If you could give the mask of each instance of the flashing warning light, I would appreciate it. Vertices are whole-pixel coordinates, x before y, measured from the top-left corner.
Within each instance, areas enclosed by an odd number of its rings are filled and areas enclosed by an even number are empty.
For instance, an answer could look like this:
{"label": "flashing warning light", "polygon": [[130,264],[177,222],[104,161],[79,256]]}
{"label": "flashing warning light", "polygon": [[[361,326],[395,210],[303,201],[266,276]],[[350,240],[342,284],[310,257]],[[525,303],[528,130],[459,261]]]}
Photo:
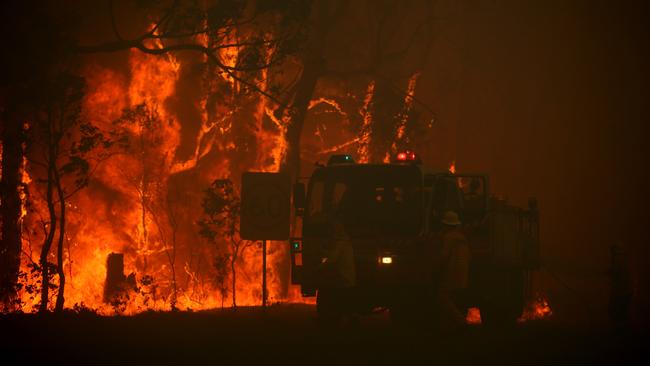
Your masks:
{"label": "flashing warning light", "polygon": [[407,151],[400,152],[396,154],[394,161],[398,162],[402,162],[421,163],[419,156],[417,156],[414,151],[409,150],[405,150]]}
{"label": "flashing warning light", "polygon": [[332,155],[329,159],[327,164],[328,166],[346,164],[355,164],[355,162],[351,155],[345,154],[342,154],[338,155]]}
{"label": "flashing warning light", "polygon": [[382,256],[384,257],[380,257],[380,263],[383,264],[392,264],[393,261],[392,257],[388,256]]}
{"label": "flashing warning light", "polygon": [[449,169],[448,169],[451,174],[455,174],[456,172],[456,163],[454,159],[450,164]]}

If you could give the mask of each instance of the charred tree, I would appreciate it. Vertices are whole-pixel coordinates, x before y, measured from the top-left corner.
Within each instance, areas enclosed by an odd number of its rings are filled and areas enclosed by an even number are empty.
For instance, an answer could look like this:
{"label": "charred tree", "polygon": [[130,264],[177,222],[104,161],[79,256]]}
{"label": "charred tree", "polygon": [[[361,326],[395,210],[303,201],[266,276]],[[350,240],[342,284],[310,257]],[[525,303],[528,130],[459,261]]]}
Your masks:
{"label": "charred tree", "polygon": [[13,14],[0,24],[0,30],[5,36],[5,48],[13,50],[3,56],[3,65],[6,72],[2,75],[0,85],[0,97],[2,153],[2,179],[0,183],[0,213],[2,225],[0,248],[0,301],[6,304],[14,299],[20,266],[21,240],[21,194],[28,194],[22,182],[22,168],[27,138],[24,125],[31,122],[36,101],[41,94],[40,85],[52,67],[53,61],[60,55],[62,24],[55,24],[49,12],[49,6],[40,2],[9,0],[1,4],[3,14]]}
{"label": "charred tree", "polygon": [[2,143],[2,176],[0,184],[0,211],[2,227],[0,247],[0,301],[7,305],[11,302],[16,293],[16,288],[20,264],[21,242],[21,200],[20,193],[22,189],[21,168],[24,154],[23,149],[25,138],[22,121],[16,115],[6,110],[3,116]]}
{"label": "charred tree", "polygon": [[[49,298],[49,290],[58,287],[55,311],[62,311],[65,303],[65,294],[64,248],[66,233],[66,205],[71,197],[86,186],[90,175],[90,165],[87,159],[97,146],[106,149],[111,146],[111,142],[105,139],[97,128],[81,119],[81,102],[84,96],[85,79],[68,72],[62,72],[44,84],[44,96],[41,104],[37,106],[37,111],[29,137],[28,161],[32,166],[32,173],[36,181],[45,185],[44,199],[47,206],[47,219],[42,222],[44,233],[39,262],[39,268],[41,272],[41,300],[39,311],[44,312],[48,310]],[[56,237],[56,263],[50,263],[49,256]],[[58,285],[53,285],[51,281],[55,273],[58,278]],[[99,152],[94,158],[101,161],[103,153]]]}
{"label": "charred tree", "polygon": [[[47,233],[41,249],[39,264],[41,272],[41,300],[39,308],[40,313],[48,311],[49,297],[49,293],[50,287],[55,287],[49,283],[51,279],[50,270],[54,265],[49,262],[48,258],[50,251],[53,242],[57,224],[57,218],[54,197],[54,173],[55,167],[51,164],[47,164],[46,198],[49,217],[49,221],[45,225]],[[48,117],[48,143],[47,151],[48,161],[56,161],[56,148],[54,144],[54,136],[52,136],[51,120],[52,116],[50,114]]]}
{"label": "charred tree", "polygon": [[[30,175],[35,171],[31,181],[46,185],[44,197],[49,197],[48,212],[57,211],[72,191],[66,191],[64,186],[73,171],[80,172],[69,165],[74,155],[69,149],[46,147],[53,142],[61,141],[61,136],[46,137],[48,129],[59,132],[66,123],[61,117],[71,112],[60,104],[62,90],[54,91],[61,80],[60,76],[74,63],[71,56],[73,34],[76,30],[75,13],[71,8],[72,4],[63,4],[51,2],[10,0],[2,3],[3,14],[13,14],[0,24],[0,28],[5,36],[5,46],[13,51],[3,57],[3,64],[8,71],[3,76],[0,85],[0,108],[3,112],[3,129],[2,133],[3,153],[2,200],[2,244],[0,248],[0,296],[3,300],[13,294],[20,263],[21,243],[21,194],[27,194],[26,187],[21,186],[21,167],[26,157]],[[65,219],[43,219],[47,225],[43,237],[46,253],[41,253],[42,264],[47,263],[48,254],[55,239],[55,231],[61,230],[60,239],[64,239]],[[51,153],[65,155],[69,160],[50,160]],[[45,264],[40,270],[48,276],[54,267]],[[61,290],[59,303],[62,308],[63,292]],[[44,127],[51,121],[57,126]],[[56,242],[56,247],[62,247],[63,243]],[[63,266],[62,256],[57,265]],[[40,165],[34,163],[37,155]],[[48,167],[49,163],[56,167]],[[60,179],[57,183],[57,173]]]}
{"label": "charred tree", "polygon": [[395,138],[395,132],[398,122],[397,116],[403,108],[402,95],[397,93],[391,86],[390,81],[379,81],[375,84],[375,88],[372,105],[372,112],[373,120],[370,134],[369,161],[373,163],[380,163],[385,161],[390,152],[392,142]]}
{"label": "charred tree", "polygon": [[317,55],[306,55],[304,59],[303,70],[294,95],[293,100],[289,108],[288,117],[289,121],[286,130],[286,138],[287,144],[286,159],[280,170],[288,173],[293,177],[299,176],[300,168],[300,141],[307,111],[309,103],[313,96],[318,79],[322,76],[324,63],[322,59]]}
{"label": "charred tree", "polygon": [[223,308],[225,299],[228,293],[228,285],[227,281],[228,273],[228,268],[229,256],[224,253],[217,253],[214,258],[213,262],[213,266],[215,270],[215,274],[214,281],[220,294],[221,300],[221,308]]}
{"label": "charred tree", "polygon": [[128,292],[136,289],[135,275],[131,273],[128,277],[124,273],[124,254],[120,253],[110,253],[107,258],[106,267],[106,278],[104,286],[104,302],[115,305],[123,300],[122,298],[128,296]]}

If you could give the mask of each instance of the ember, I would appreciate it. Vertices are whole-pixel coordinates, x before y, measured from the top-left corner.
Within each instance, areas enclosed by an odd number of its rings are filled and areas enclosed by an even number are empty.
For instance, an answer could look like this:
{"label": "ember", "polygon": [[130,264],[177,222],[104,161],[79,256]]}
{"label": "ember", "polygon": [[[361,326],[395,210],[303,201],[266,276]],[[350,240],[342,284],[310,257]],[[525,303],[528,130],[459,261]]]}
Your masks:
{"label": "ember", "polygon": [[542,295],[538,295],[535,299],[529,302],[522,315],[519,319],[519,322],[522,322],[532,320],[541,320],[546,319],[552,316],[553,314],[552,310],[547,300]]}

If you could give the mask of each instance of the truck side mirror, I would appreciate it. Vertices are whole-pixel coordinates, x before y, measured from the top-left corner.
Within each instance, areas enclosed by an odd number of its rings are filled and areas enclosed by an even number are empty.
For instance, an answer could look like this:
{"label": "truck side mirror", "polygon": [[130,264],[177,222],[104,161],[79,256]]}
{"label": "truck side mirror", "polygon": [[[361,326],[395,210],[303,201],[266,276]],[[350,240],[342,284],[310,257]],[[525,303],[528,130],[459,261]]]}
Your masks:
{"label": "truck side mirror", "polygon": [[305,186],[303,182],[298,182],[293,184],[293,204],[297,215],[301,215],[305,208],[306,195],[305,190]]}

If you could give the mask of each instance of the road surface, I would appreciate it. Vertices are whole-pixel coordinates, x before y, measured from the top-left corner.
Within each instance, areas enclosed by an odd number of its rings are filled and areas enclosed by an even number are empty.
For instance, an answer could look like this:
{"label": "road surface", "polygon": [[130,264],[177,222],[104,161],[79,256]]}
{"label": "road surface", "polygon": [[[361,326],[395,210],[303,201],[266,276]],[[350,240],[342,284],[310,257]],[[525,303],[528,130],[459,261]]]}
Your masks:
{"label": "road surface", "polygon": [[392,325],[386,313],[378,313],[361,319],[358,325],[331,328],[319,326],[314,320],[315,309],[312,305],[284,304],[266,308],[239,308],[236,312],[229,309],[204,312],[146,313],[130,317],[102,317],[92,314],[71,314],[42,316],[13,314],[0,316],[0,327],[3,365],[42,362],[47,365],[62,364],[118,364],[237,365],[328,365],[351,364],[357,365],[486,364],[582,364],[648,364],[646,332],[620,329],[604,326],[573,326],[550,320],[528,322],[509,329],[493,329],[477,326],[455,333],[399,327]]}

